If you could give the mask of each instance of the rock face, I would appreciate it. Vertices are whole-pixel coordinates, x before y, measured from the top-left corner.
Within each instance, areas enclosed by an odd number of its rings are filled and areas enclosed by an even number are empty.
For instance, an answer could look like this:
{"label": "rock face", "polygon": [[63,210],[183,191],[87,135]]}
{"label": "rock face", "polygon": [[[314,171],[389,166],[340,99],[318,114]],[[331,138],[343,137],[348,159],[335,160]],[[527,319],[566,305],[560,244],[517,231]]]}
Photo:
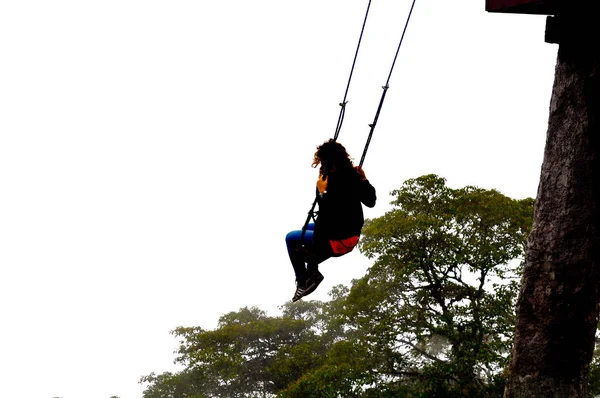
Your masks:
{"label": "rock face", "polygon": [[[593,354],[595,333],[598,324],[600,259],[600,128],[598,120],[600,116],[600,46],[595,34],[591,35],[578,37],[574,40],[560,44],[551,103],[546,145],[534,215],[534,224],[528,240],[524,272],[517,308],[517,324],[514,344],[505,393],[506,398],[584,397],[589,364]],[[585,18],[572,19],[575,24],[586,24]]]}

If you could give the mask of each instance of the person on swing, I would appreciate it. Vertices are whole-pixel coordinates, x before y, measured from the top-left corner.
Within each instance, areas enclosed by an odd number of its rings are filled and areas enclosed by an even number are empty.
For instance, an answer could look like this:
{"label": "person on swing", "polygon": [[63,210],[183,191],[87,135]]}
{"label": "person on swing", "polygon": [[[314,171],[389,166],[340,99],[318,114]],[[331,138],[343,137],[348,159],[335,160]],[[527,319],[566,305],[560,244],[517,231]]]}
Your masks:
{"label": "person on swing", "polygon": [[296,291],[291,301],[297,301],[313,292],[324,279],[317,266],[331,257],[338,257],[351,252],[358,242],[364,222],[362,206],[373,207],[376,202],[376,191],[366,178],[365,174],[360,166],[355,167],[344,146],[331,139],[316,148],[312,165],[314,169],[320,165],[316,191],[319,210],[315,222],[307,225],[305,231],[299,230],[289,232],[286,237],[286,245],[296,278]]}

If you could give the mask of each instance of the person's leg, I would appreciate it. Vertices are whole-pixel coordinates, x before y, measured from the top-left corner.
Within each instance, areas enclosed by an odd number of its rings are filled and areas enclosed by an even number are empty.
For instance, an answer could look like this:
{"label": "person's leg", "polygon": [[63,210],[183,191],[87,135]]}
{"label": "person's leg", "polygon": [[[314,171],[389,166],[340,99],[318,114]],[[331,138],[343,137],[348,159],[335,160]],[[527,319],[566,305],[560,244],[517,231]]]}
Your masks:
{"label": "person's leg", "polygon": [[305,258],[301,250],[304,245],[312,245],[313,241],[313,229],[307,229],[302,240],[302,230],[293,231],[288,233],[286,237],[286,243],[288,254],[294,270],[297,282],[304,284],[308,277]]}
{"label": "person's leg", "polygon": [[307,261],[307,271],[308,277],[306,285],[305,297],[315,291],[319,285],[324,280],[324,276],[319,272],[318,265],[324,261],[334,256],[328,241],[320,244],[316,241],[313,248],[314,252],[314,255],[311,259]]}
{"label": "person's leg", "polygon": [[329,242],[313,242],[310,248],[311,255],[306,258],[307,268],[308,273],[311,274],[318,272],[318,265],[333,256],[333,253]]}
{"label": "person's leg", "polygon": [[296,301],[307,295],[311,294],[319,285],[323,281],[324,277],[318,270],[318,264],[333,256],[331,245],[327,242],[318,243],[314,241],[314,224],[309,224],[304,232],[304,238],[302,235],[303,230],[293,231],[286,236],[286,243],[290,260],[293,266],[296,277],[297,287],[295,294],[292,301]]}

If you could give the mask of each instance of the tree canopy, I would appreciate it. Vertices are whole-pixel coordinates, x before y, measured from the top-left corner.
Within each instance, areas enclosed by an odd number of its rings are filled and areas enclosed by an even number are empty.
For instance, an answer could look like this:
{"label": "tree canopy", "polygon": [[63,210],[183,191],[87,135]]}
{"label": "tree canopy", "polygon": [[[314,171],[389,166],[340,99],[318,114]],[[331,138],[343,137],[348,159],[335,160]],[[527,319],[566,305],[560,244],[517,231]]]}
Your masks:
{"label": "tree canopy", "polygon": [[444,179],[435,174],[407,180],[400,189],[393,191],[392,208],[381,217],[366,221],[359,248],[373,263],[365,275],[348,286],[337,286],[330,293],[330,301],[304,301],[282,304],[280,316],[269,316],[258,308],[245,308],[222,316],[215,330],[179,327],[172,332],[181,342],[175,359],[183,368],[182,372],[146,375],[141,380],[146,386],[143,398],[176,397],[397,397],[408,396],[435,397],[501,397],[504,384],[503,372],[510,350],[514,325],[514,307],[525,242],[532,223],[533,199],[510,199],[497,191],[468,186],[460,189],[448,188]]}

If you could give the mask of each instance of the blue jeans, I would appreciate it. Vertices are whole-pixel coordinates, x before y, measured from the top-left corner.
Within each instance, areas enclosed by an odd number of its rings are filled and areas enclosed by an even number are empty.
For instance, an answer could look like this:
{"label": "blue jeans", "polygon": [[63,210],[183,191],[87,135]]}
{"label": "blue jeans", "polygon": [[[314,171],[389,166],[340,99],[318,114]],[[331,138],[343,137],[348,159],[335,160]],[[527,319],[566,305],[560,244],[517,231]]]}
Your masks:
{"label": "blue jeans", "polygon": [[303,241],[302,238],[302,230],[297,230],[289,232],[286,236],[286,243],[289,257],[295,272],[296,280],[300,282],[305,282],[308,277],[318,271],[318,264],[333,256],[329,247],[324,247],[315,243],[314,238],[314,222],[307,225]]}

